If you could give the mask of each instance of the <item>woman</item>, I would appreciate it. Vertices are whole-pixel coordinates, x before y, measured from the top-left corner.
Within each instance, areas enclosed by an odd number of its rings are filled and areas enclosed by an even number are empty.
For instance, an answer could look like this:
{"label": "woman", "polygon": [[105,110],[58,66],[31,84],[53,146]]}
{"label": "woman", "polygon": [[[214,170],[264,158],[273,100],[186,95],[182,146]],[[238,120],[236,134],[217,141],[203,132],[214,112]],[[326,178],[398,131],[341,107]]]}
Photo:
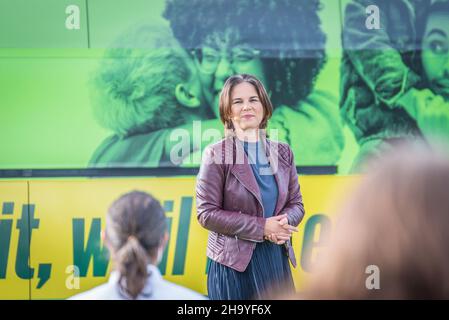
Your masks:
{"label": "woman", "polygon": [[186,130],[192,137],[193,121],[203,119],[201,129],[215,128],[219,123],[218,119],[207,121],[205,113],[205,103],[199,76],[195,64],[173,35],[168,26],[157,26],[150,24],[138,24],[125,31],[107,50],[91,82],[93,109],[96,118],[100,125],[112,131],[112,135],[103,140],[93,153],[89,165],[93,167],[139,167],[178,166],[182,159],[171,157],[170,151],[176,146],[183,145],[181,158],[187,157],[190,153],[200,148],[196,140],[187,139],[182,141],[172,138],[171,133],[176,129]]}
{"label": "woman", "polygon": [[292,152],[288,145],[267,139],[265,130],[273,108],[266,91],[261,82],[252,75],[243,74],[230,77],[225,83],[220,95],[219,110],[221,120],[225,126],[226,138],[206,148],[202,164],[197,178],[196,195],[198,219],[201,225],[210,231],[207,250],[207,254],[211,261],[208,278],[208,293],[210,299],[246,299],[261,298],[265,291],[270,288],[276,290],[293,290],[294,286],[287,256],[295,267],[295,258],[290,239],[304,215],[304,208]]}
{"label": "woman", "polygon": [[[419,87],[421,82],[421,76],[417,71],[413,59],[416,41],[415,19],[422,14],[424,3],[420,0],[400,0],[396,1],[382,0],[350,0],[345,8],[342,35],[343,50],[340,79],[341,83],[340,107],[343,118],[351,129],[360,148],[353,161],[351,172],[358,172],[363,171],[363,165],[366,160],[381,155],[384,150],[394,149],[397,140],[406,139],[415,139],[420,137],[420,133],[416,123],[400,105],[399,100],[409,91]],[[382,28],[378,29],[368,29],[365,24],[367,20],[366,7],[375,4],[381,12]]]}
{"label": "woman", "polygon": [[157,267],[160,261],[168,239],[168,234],[166,230],[166,219],[164,211],[159,202],[149,194],[138,191],[134,191],[122,196],[114,202],[110,208],[106,218],[106,229],[104,235],[104,241],[112,256],[116,270],[110,274],[109,282],[87,292],[81,293],[71,299],[88,300],[96,299],[107,300],[138,299],[165,300],[171,299],[194,300],[201,300],[205,297],[190,290],[164,280]]}
{"label": "woman", "polygon": [[449,1],[445,0],[434,1],[422,17],[418,24],[418,31],[422,40],[421,50],[419,56],[426,89],[412,91],[409,97],[404,98],[404,107],[412,118],[416,120],[417,124],[423,135],[427,140],[442,139],[447,142],[449,138]]}
{"label": "woman", "polygon": [[344,144],[344,140],[337,99],[324,91],[314,89],[316,80],[326,61],[325,48],[326,36],[321,27],[320,12],[322,4],[319,0],[298,1],[282,0],[229,0],[225,1],[197,0],[167,0],[164,16],[169,22],[175,36],[185,48],[191,52],[198,67],[205,98],[215,116],[219,118],[219,95],[226,79],[234,74],[253,74],[266,86],[276,110],[270,122],[271,128],[287,133],[279,136],[279,140],[289,144],[299,165],[335,165],[339,160]]}

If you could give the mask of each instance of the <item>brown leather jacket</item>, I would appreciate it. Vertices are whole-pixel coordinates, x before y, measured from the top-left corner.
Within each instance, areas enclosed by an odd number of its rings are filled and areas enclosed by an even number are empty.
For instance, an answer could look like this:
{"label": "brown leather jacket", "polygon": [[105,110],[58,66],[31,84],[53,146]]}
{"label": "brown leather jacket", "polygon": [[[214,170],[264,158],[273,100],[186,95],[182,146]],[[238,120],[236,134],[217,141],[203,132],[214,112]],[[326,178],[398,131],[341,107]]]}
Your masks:
{"label": "brown leather jacket", "polygon": [[[265,222],[260,191],[242,144],[236,137],[229,137],[207,147],[203,155],[202,164],[197,177],[196,188],[196,195],[197,217],[201,225],[210,231],[207,249],[207,256],[213,260],[241,272],[245,270],[248,265],[257,242],[263,242]],[[278,186],[278,197],[274,215],[287,214],[290,225],[298,226],[304,215],[304,208],[292,151],[287,144],[273,141],[263,137],[262,141],[266,147],[266,152]],[[296,265],[295,257],[290,241],[285,246],[287,254],[294,267]]]}

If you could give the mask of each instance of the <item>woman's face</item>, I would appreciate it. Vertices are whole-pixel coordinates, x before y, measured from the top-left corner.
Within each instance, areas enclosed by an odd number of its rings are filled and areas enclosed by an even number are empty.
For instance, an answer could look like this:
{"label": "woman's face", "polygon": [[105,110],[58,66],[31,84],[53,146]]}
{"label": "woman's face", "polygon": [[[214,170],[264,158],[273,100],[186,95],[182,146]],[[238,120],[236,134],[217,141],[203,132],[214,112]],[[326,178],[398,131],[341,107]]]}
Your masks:
{"label": "woman's face", "polygon": [[208,35],[203,43],[200,56],[198,60],[200,75],[206,101],[208,102],[216,116],[219,117],[218,105],[220,93],[227,78],[235,74],[247,73],[255,76],[264,84],[266,84],[266,79],[259,51],[242,42],[236,29],[229,28],[224,31],[212,33]]}
{"label": "woman's face", "polygon": [[430,84],[432,90],[437,94],[442,95],[445,99],[449,99],[449,17],[449,12],[446,12],[434,12],[429,15],[423,40],[422,62],[426,76]]}
{"label": "woman's face", "polygon": [[243,82],[233,87],[231,94],[231,104],[232,122],[235,129],[247,130],[248,129],[257,129],[262,121],[264,114],[264,110],[262,104],[255,88],[253,85],[247,82]]}
{"label": "woman's face", "polygon": [[[182,59],[182,63],[187,70],[189,78],[180,80],[176,86],[174,92],[177,101],[180,106],[184,107],[182,113],[187,121],[198,119],[206,119],[208,113],[207,106],[203,92],[198,69],[194,60],[181,48],[179,49],[183,51],[178,53],[177,58]],[[179,112],[174,115],[179,117]],[[163,116],[167,116],[166,112]]]}
{"label": "woman's face", "polygon": [[185,62],[190,72],[190,77],[187,83],[187,85],[191,95],[196,98],[197,98],[199,103],[198,107],[200,106],[204,106],[204,98],[205,100],[204,94],[202,88],[200,77],[197,67],[196,67],[194,62],[192,61],[190,57],[186,57],[186,62]]}

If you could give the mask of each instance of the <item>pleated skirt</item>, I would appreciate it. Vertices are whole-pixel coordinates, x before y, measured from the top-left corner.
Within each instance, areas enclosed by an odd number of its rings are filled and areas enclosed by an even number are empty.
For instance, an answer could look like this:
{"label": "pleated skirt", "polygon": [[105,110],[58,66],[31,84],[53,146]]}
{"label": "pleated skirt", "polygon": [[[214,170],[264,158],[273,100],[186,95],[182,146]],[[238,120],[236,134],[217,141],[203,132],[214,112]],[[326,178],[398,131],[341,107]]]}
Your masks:
{"label": "pleated skirt", "polygon": [[210,260],[209,270],[207,282],[209,300],[256,300],[265,298],[266,295],[274,292],[291,293],[295,290],[288,258],[283,247],[267,241],[256,244],[252,257],[248,266],[244,272],[240,272],[214,261]]}

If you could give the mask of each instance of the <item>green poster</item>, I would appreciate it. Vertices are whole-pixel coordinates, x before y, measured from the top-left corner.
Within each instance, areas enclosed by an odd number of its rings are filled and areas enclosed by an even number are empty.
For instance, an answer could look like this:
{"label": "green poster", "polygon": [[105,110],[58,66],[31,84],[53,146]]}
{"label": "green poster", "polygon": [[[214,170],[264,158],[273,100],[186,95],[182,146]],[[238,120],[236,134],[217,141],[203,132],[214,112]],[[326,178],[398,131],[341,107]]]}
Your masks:
{"label": "green poster", "polygon": [[290,144],[298,166],[336,166],[339,174],[358,171],[364,160],[404,139],[448,138],[448,26],[449,12],[446,1],[416,0],[320,0],[209,0],[129,0],[125,1],[89,0],[75,1],[43,0],[32,2],[21,0],[1,0],[0,5],[0,150],[0,169],[46,169],[199,167],[203,148],[222,137],[223,127],[218,114],[218,96],[226,78],[235,73],[249,73],[257,76],[267,88],[275,109],[269,125],[273,137]]}

